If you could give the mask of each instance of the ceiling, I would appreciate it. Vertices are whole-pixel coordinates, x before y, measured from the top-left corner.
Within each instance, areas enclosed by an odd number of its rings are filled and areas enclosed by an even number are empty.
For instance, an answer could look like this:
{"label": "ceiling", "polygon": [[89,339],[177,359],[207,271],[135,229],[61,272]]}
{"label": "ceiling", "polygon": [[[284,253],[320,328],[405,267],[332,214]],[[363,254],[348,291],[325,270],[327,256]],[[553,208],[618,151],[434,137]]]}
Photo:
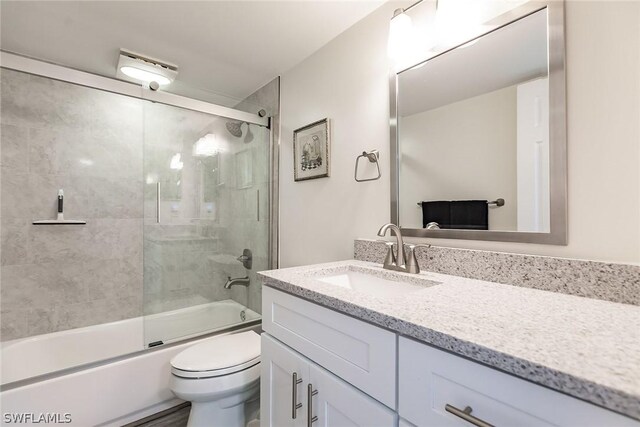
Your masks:
{"label": "ceiling", "polygon": [[398,74],[398,110],[400,116],[404,117],[436,108],[547,75],[547,14],[544,9],[479,38],[475,43],[433,58],[413,68]]}
{"label": "ceiling", "polygon": [[308,0],[286,1],[175,1],[2,1],[0,7],[1,49],[14,52],[110,77],[115,77],[119,49],[123,48],[179,65],[178,78],[167,91],[232,107],[260,87],[297,64],[382,4],[384,0],[330,1]]}

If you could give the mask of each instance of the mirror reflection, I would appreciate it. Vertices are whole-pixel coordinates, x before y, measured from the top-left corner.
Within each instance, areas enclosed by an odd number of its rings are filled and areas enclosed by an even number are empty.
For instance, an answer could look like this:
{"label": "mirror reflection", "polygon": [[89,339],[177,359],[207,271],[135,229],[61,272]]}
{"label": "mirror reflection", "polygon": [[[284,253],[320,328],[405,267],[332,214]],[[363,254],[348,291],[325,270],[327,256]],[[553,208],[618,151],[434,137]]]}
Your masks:
{"label": "mirror reflection", "polygon": [[534,232],[550,232],[549,188],[549,103],[547,9],[543,9],[398,74],[399,201],[400,223],[403,228],[460,229]]}

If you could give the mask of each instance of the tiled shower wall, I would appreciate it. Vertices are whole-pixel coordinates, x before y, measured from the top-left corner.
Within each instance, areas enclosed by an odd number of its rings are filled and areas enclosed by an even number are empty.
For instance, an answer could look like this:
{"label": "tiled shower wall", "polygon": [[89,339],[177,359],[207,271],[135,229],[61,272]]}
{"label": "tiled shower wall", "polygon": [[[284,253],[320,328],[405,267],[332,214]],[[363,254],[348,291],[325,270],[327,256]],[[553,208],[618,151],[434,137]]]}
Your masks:
{"label": "tiled shower wall", "polygon": [[[1,244],[1,341],[44,333],[113,321],[142,315],[142,219],[143,215],[142,174],[142,101],[14,71],[1,69],[1,160]],[[58,188],[65,191],[65,219],[86,219],[87,225],[34,226],[32,220],[55,219]]]}
{"label": "tiled shower wall", "polygon": [[[260,312],[261,292],[254,272],[267,269],[269,175],[268,170],[269,138],[255,138],[251,144],[233,140],[225,169],[230,183],[236,166],[233,160],[235,152],[250,149],[253,157],[253,185],[240,190],[231,185],[221,185],[217,192],[217,210],[212,214],[195,203],[198,180],[188,174],[197,160],[190,156],[192,145],[204,128],[213,126],[223,134],[226,120],[57,81],[1,69],[1,198],[0,337],[1,341],[113,321],[230,298]],[[179,198],[163,187],[161,225],[155,223],[155,188],[149,172],[168,173],[169,159],[177,152],[183,153],[182,192]],[[279,84],[278,78],[240,103],[236,108],[255,113],[264,107],[278,128]],[[32,220],[55,218],[57,190],[65,190],[65,218],[87,220],[86,226],[34,226]],[[251,279],[250,288],[236,287],[229,291],[222,288],[227,276],[240,277],[248,273]],[[247,272],[235,259],[247,247],[254,252],[254,269]],[[258,189],[261,194],[261,218],[255,218]]]}

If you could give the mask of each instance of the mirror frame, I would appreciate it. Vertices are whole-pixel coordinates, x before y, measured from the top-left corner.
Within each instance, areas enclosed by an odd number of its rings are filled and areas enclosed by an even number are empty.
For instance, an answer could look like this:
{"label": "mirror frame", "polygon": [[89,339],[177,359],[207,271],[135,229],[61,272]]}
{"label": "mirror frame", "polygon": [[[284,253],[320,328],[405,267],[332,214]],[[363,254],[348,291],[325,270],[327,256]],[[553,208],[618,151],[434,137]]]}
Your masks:
{"label": "mirror frame", "polygon": [[[391,222],[399,226],[399,207],[400,164],[399,139],[397,122],[398,112],[398,74],[449,52],[471,41],[493,32],[518,20],[541,10],[547,9],[548,35],[549,109],[550,118],[549,125],[550,174],[549,178],[550,194],[550,233],[533,232],[444,229],[434,230],[401,227],[403,235],[413,237],[498,241],[563,245],[567,245],[567,151],[566,106],[565,55],[564,0],[544,0],[527,2],[490,20],[487,24],[494,26],[491,30],[482,33],[460,44],[440,50],[427,59],[399,71],[392,69],[390,73],[390,113],[391,195],[390,201],[391,215]],[[413,7],[422,4],[417,2]]]}

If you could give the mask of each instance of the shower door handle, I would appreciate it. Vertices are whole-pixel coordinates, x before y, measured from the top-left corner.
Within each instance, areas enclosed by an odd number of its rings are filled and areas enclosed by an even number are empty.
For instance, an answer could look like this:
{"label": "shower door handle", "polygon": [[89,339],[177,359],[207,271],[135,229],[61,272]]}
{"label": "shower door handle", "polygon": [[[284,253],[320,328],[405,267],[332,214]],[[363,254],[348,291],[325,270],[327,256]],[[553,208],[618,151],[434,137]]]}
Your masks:
{"label": "shower door handle", "polygon": [[292,375],[292,419],[297,419],[297,410],[302,407],[302,403],[297,403],[297,385],[303,382],[301,378],[300,379],[295,371]]}
{"label": "shower door handle", "polygon": [[161,198],[160,200],[161,194],[161,184],[158,180],[156,187],[156,207],[157,223],[159,224],[161,220]]}
{"label": "shower door handle", "polygon": [[256,208],[257,220],[259,223],[260,219],[260,190],[257,190],[256,197]]}

